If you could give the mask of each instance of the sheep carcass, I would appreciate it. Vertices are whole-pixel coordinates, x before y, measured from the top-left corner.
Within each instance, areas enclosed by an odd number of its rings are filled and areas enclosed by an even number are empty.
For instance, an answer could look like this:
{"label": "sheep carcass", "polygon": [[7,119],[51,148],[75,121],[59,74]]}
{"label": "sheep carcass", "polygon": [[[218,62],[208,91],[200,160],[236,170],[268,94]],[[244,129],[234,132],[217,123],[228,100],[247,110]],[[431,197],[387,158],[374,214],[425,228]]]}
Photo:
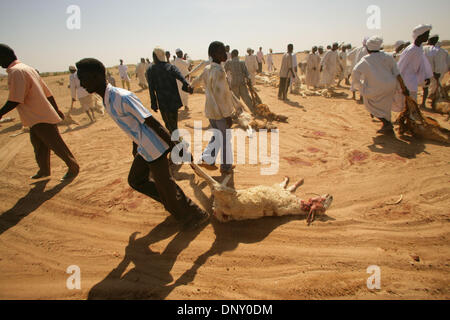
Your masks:
{"label": "sheep carcass", "polygon": [[241,190],[236,190],[226,186],[231,176],[231,175],[226,176],[223,182],[219,183],[207,174],[197,164],[190,164],[194,171],[207,182],[211,189],[214,197],[213,208],[213,215],[221,222],[228,222],[234,220],[241,220],[256,219],[267,216],[278,216],[306,214],[308,226],[314,219],[316,214],[323,213],[330,207],[333,200],[332,196],[328,194],[304,201],[297,197],[294,193],[303,183],[303,179],[299,181],[294,185],[288,188],[289,178],[286,177],[282,183],[271,186],[258,186]]}

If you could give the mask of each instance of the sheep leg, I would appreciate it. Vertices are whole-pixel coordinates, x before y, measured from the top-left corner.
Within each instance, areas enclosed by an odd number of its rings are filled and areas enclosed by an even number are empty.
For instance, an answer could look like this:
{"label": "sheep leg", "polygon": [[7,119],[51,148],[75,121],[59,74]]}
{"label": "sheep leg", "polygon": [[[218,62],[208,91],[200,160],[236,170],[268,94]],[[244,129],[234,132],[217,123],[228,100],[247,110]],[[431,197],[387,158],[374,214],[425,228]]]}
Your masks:
{"label": "sheep leg", "polygon": [[286,189],[287,186],[289,182],[289,177],[285,177],[285,178],[281,184],[280,185],[281,188]]}
{"label": "sheep leg", "polygon": [[218,189],[216,188],[220,186],[220,184],[205,172],[196,164],[195,163],[191,163],[190,165],[194,172],[201,177],[206,180],[206,181],[210,186],[213,189]]}
{"label": "sheep leg", "polygon": [[305,179],[300,179],[302,180],[299,180],[296,184],[292,186],[287,189],[289,192],[294,193],[302,184],[303,186],[304,180]]}
{"label": "sheep leg", "polygon": [[221,185],[226,187],[228,183],[232,176],[232,174],[227,174],[229,175],[225,176],[224,180],[222,181]]}

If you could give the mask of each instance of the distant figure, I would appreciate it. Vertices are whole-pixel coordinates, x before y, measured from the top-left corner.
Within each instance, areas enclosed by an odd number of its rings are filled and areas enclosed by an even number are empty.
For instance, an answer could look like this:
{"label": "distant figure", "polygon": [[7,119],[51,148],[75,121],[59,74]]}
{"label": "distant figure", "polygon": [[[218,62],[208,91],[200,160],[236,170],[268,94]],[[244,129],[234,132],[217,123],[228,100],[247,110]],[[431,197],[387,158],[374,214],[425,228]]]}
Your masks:
{"label": "distant figure", "polygon": [[255,55],[253,55],[253,50],[250,48],[248,48],[247,51],[248,55],[245,58],[245,63],[250,76],[251,81],[254,86],[255,84],[255,77],[258,70],[258,64],[257,59]]}
{"label": "distant figure", "polygon": [[153,52],[153,58],[154,64],[147,70],[146,75],[149,87],[149,92],[151,100],[151,109],[157,112],[159,109],[164,122],[167,129],[172,133],[178,128],[178,110],[183,104],[178,90],[177,79],[183,83],[182,90],[191,93],[192,89],[189,84],[176,66],[166,61],[163,49],[156,47]]}
{"label": "distant figure", "polygon": [[267,56],[267,64],[268,72],[270,73],[272,72],[277,69],[274,67],[273,60],[273,50],[271,49],[269,49],[269,54]]}
{"label": "distant figure", "polygon": [[[181,49],[177,49],[176,52],[177,58],[175,58],[174,64],[178,69],[181,73],[183,77],[186,77],[189,72],[189,68],[190,66],[188,62],[183,59],[183,52]],[[178,90],[182,103],[185,108],[185,110],[189,110],[188,103],[189,96],[188,92],[182,90],[183,84],[180,80],[177,80]]]}
{"label": "distant figure", "polygon": [[146,67],[146,63],[144,57],[143,59],[142,57],[140,62],[136,67],[136,79],[137,77],[139,81],[138,85],[142,88],[140,89],[146,89],[147,87],[147,82],[145,77]]}
{"label": "distant figure", "polygon": [[258,52],[257,53],[258,70],[258,73],[262,73],[262,68],[263,62],[265,65],[264,53],[262,51],[262,47],[260,47]]}
{"label": "distant figure", "polygon": [[[432,105],[431,103],[432,109],[435,109],[435,105],[438,97],[436,94],[437,89],[448,70],[448,66],[447,62],[448,58],[448,54],[447,50],[442,49],[438,44],[439,40],[439,35],[434,35],[429,38],[428,45],[423,47],[425,55],[428,59],[432,68],[433,76],[431,80],[430,87],[430,92],[433,96]],[[425,103],[428,96],[428,88],[424,86],[424,92],[422,106],[425,107]]]}
{"label": "distant figure", "polygon": [[72,110],[74,102],[78,99],[80,103],[82,109],[88,116],[91,122],[95,122],[94,104],[95,102],[94,97],[90,94],[82,87],[81,88],[80,82],[77,75],[76,69],[73,65],[69,67],[70,75],[69,79],[70,87],[71,91],[72,103],[69,114]]}
{"label": "distant figure", "polygon": [[319,46],[318,50],[318,54],[321,59],[322,60],[325,54],[324,49],[322,46]]}
{"label": "distant figure", "polygon": [[414,44],[409,45],[402,53],[398,65],[401,75],[410,93],[410,95],[417,103],[417,98],[418,86],[423,84],[427,86],[430,84],[430,80],[433,76],[432,68],[428,60],[425,56],[423,51],[422,44],[428,40],[432,25],[418,25],[413,31]]}
{"label": "distant figure", "polygon": [[321,60],[319,55],[317,54],[317,50],[318,50],[317,46],[312,47],[312,51],[308,56],[307,61],[306,76],[305,80],[307,88],[308,87],[317,88],[319,83],[320,77],[320,64]]}
{"label": "distant figure", "polygon": [[391,122],[391,111],[397,89],[397,82],[399,82],[404,94],[408,95],[409,93],[405,85],[392,55],[380,51],[384,39],[377,36],[373,36],[367,40],[367,48],[369,54],[362,58],[360,62],[354,67],[352,80],[354,87],[359,90],[364,100],[364,105],[371,114],[381,120],[383,124],[382,128],[377,133],[385,133],[393,134],[393,126]]}
{"label": "distant figure", "polygon": [[64,161],[68,168],[67,172],[60,181],[69,181],[73,179],[78,175],[80,167],[66,144],[62,138],[58,129],[57,124],[65,118],[63,112],[60,111],[56,102],[50,90],[34,68],[24,64],[18,60],[13,50],[8,46],[4,44],[0,44],[0,66],[6,69],[8,76],[9,95],[6,103],[0,110],[0,119],[11,110],[16,109],[19,114],[22,123],[24,127],[29,127],[30,136],[39,170],[31,179],[38,179],[50,176],[51,172],[50,167],[50,152],[52,151],[60,158]]}
{"label": "distant figure", "polygon": [[322,74],[321,75],[321,85],[328,89],[334,85],[336,75],[338,66],[338,52],[337,54],[338,44],[334,43],[330,51],[326,52],[321,62],[321,66],[320,70]]}
{"label": "distant figure", "polygon": [[170,60],[171,55],[169,51],[167,51],[165,52],[166,62],[171,63]]}
{"label": "distant figure", "polygon": [[112,86],[116,86],[116,82],[115,79],[109,71],[107,73],[107,78],[108,84],[109,82]]}
{"label": "distant figure", "polygon": [[[368,37],[364,37],[363,41],[362,42],[362,47],[355,48],[348,56],[352,57],[351,58],[351,69],[353,73],[353,69],[355,66],[362,58],[363,57],[368,54],[367,47],[366,49],[366,44]],[[356,100],[356,89],[351,86],[350,89],[352,91],[353,99]],[[359,103],[363,103],[363,99],[361,95],[360,98]]]}
{"label": "distant figure", "polygon": [[241,98],[248,107],[250,111],[254,113],[254,108],[253,103],[248,91],[247,84],[251,85],[250,77],[244,61],[240,61],[239,56],[238,50],[234,49],[231,54],[232,56],[232,60],[225,63],[225,71],[231,73],[231,89],[234,94],[238,99]]}
{"label": "distant figure", "polygon": [[280,82],[279,86],[278,99],[283,100],[287,100],[287,94],[289,87],[289,82],[292,77],[295,77],[295,72],[293,70],[297,68],[293,63],[293,44],[289,44],[287,48],[287,53],[284,54],[282,59],[280,71]]}
{"label": "distant figure", "polygon": [[228,45],[225,46],[227,57],[227,61],[230,61],[232,58],[232,56],[230,52],[230,46]]}
{"label": "distant figure", "polygon": [[120,77],[122,82],[122,87],[125,88],[125,82],[127,85],[128,90],[130,90],[130,80],[128,72],[128,68],[127,66],[123,64],[123,60],[121,58],[120,60],[120,64],[118,68]]}
{"label": "distant figure", "polygon": [[401,40],[397,41],[396,42],[394,45],[394,48],[393,57],[396,61],[397,62],[399,61],[400,55],[403,50],[405,47],[405,42]]}
{"label": "distant figure", "polygon": [[341,50],[338,55],[338,62],[339,60],[338,69],[338,82],[337,86],[340,87],[341,85],[340,86],[341,81],[347,78],[347,52],[346,54],[347,47],[344,45],[342,45]]}

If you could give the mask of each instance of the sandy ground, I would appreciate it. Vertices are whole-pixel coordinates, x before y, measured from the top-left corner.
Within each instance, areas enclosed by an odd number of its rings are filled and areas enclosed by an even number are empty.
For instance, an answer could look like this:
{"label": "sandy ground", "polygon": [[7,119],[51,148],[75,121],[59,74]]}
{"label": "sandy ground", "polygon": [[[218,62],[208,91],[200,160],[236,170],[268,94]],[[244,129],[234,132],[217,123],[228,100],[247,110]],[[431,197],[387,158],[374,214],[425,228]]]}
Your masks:
{"label": "sandy ground", "polygon": [[[277,299],[450,299],[450,226],[450,167],[448,147],[436,143],[382,136],[375,133],[382,124],[372,121],[364,107],[351,100],[348,88],[340,90],[348,94],[349,98],[331,99],[290,95],[288,103],[278,101],[276,88],[257,86],[261,98],[274,111],[289,117],[289,123],[280,125],[279,171],[276,175],[262,176],[259,171],[264,165],[237,165],[233,181],[236,188],[278,183],[287,175],[293,181],[305,177],[305,184],[297,192],[298,197],[307,198],[313,193],[331,193],[335,199],[331,208],[308,228],[304,216],[264,219],[223,224],[214,221],[198,232],[181,232],[161,205],[132,190],[126,182],[132,160],[131,143],[107,115],[92,125],[76,104],[75,118],[82,124],[66,132],[66,127],[60,127],[63,137],[81,165],[80,175],[69,185],[61,185],[59,181],[66,169],[62,161],[52,154],[52,178],[34,182],[28,177],[38,171],[28,133],[13,137],[21,128],[16,112],[9,113],[16,121],[0,125],[0,299]],[[210,190],[202,180],[196,178],[188,165],[184,165],[176,175],[179,184],[197,203],[209,210],[211,205]],[[195,94],[190,97],[190,112],[180,111],[180,127],[192,131],[193,120],[201,120],[206,128],[208,123],[203,115],[205,95]],[[61,109],[68,110],[70,103],[68,76],[45,77]],[[81,290],[70,290],[66,288],[67,268],[75,264],[81,269]],[[366,271],[370,265],[378,265],[381,271],[381,290],[369,290],[366,285],[369,275]],[[132,89],[149,108],[148,90],[141,91],[133,77]],[[7,100],[6,79],[0,82],[0,102]],[[450,126],[443,115],[432,114],[445,128]],[[390,205],[402,196],[401,204]],[[64,78],[63,86],[56,82]]]}

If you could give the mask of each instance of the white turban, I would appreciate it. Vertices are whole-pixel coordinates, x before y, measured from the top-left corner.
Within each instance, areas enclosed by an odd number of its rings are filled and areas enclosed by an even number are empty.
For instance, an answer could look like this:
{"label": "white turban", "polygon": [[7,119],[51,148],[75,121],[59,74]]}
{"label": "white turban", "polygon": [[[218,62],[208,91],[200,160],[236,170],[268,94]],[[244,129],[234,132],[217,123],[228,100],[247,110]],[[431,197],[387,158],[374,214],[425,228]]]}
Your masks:
{"label": "white turban", "polygon": [[426,25],[422,24],[414,28],[413,33],[413,37],[415,41],[419,36],[420,36],[428,31],[429,31],[433,28],[432,27],[431,25]]}
{"label": "white turban", "polygon": [[398,40],[394,45],[395,49],[397,49],[401,46],[405,44],[405,42],[401,40]]}
{"label": "white turban", "polygon": [[159,61],[164,62],[166,61],[165,50],[160,47],[155,47],[153,51],[154,55],[155,54]]}
{"label": "white turban", "polygon": [[381,48],[383,43],[383,39],[381,37],[377,36],[373,36],[369,38],[366,43],[367,49],[370,51],[379,51]]}
{"label": "white turban", "polygon": [[179,48],[177,49],[176,49],[175,53],[176,51],[176,53],[181,52],[183,51]]}

